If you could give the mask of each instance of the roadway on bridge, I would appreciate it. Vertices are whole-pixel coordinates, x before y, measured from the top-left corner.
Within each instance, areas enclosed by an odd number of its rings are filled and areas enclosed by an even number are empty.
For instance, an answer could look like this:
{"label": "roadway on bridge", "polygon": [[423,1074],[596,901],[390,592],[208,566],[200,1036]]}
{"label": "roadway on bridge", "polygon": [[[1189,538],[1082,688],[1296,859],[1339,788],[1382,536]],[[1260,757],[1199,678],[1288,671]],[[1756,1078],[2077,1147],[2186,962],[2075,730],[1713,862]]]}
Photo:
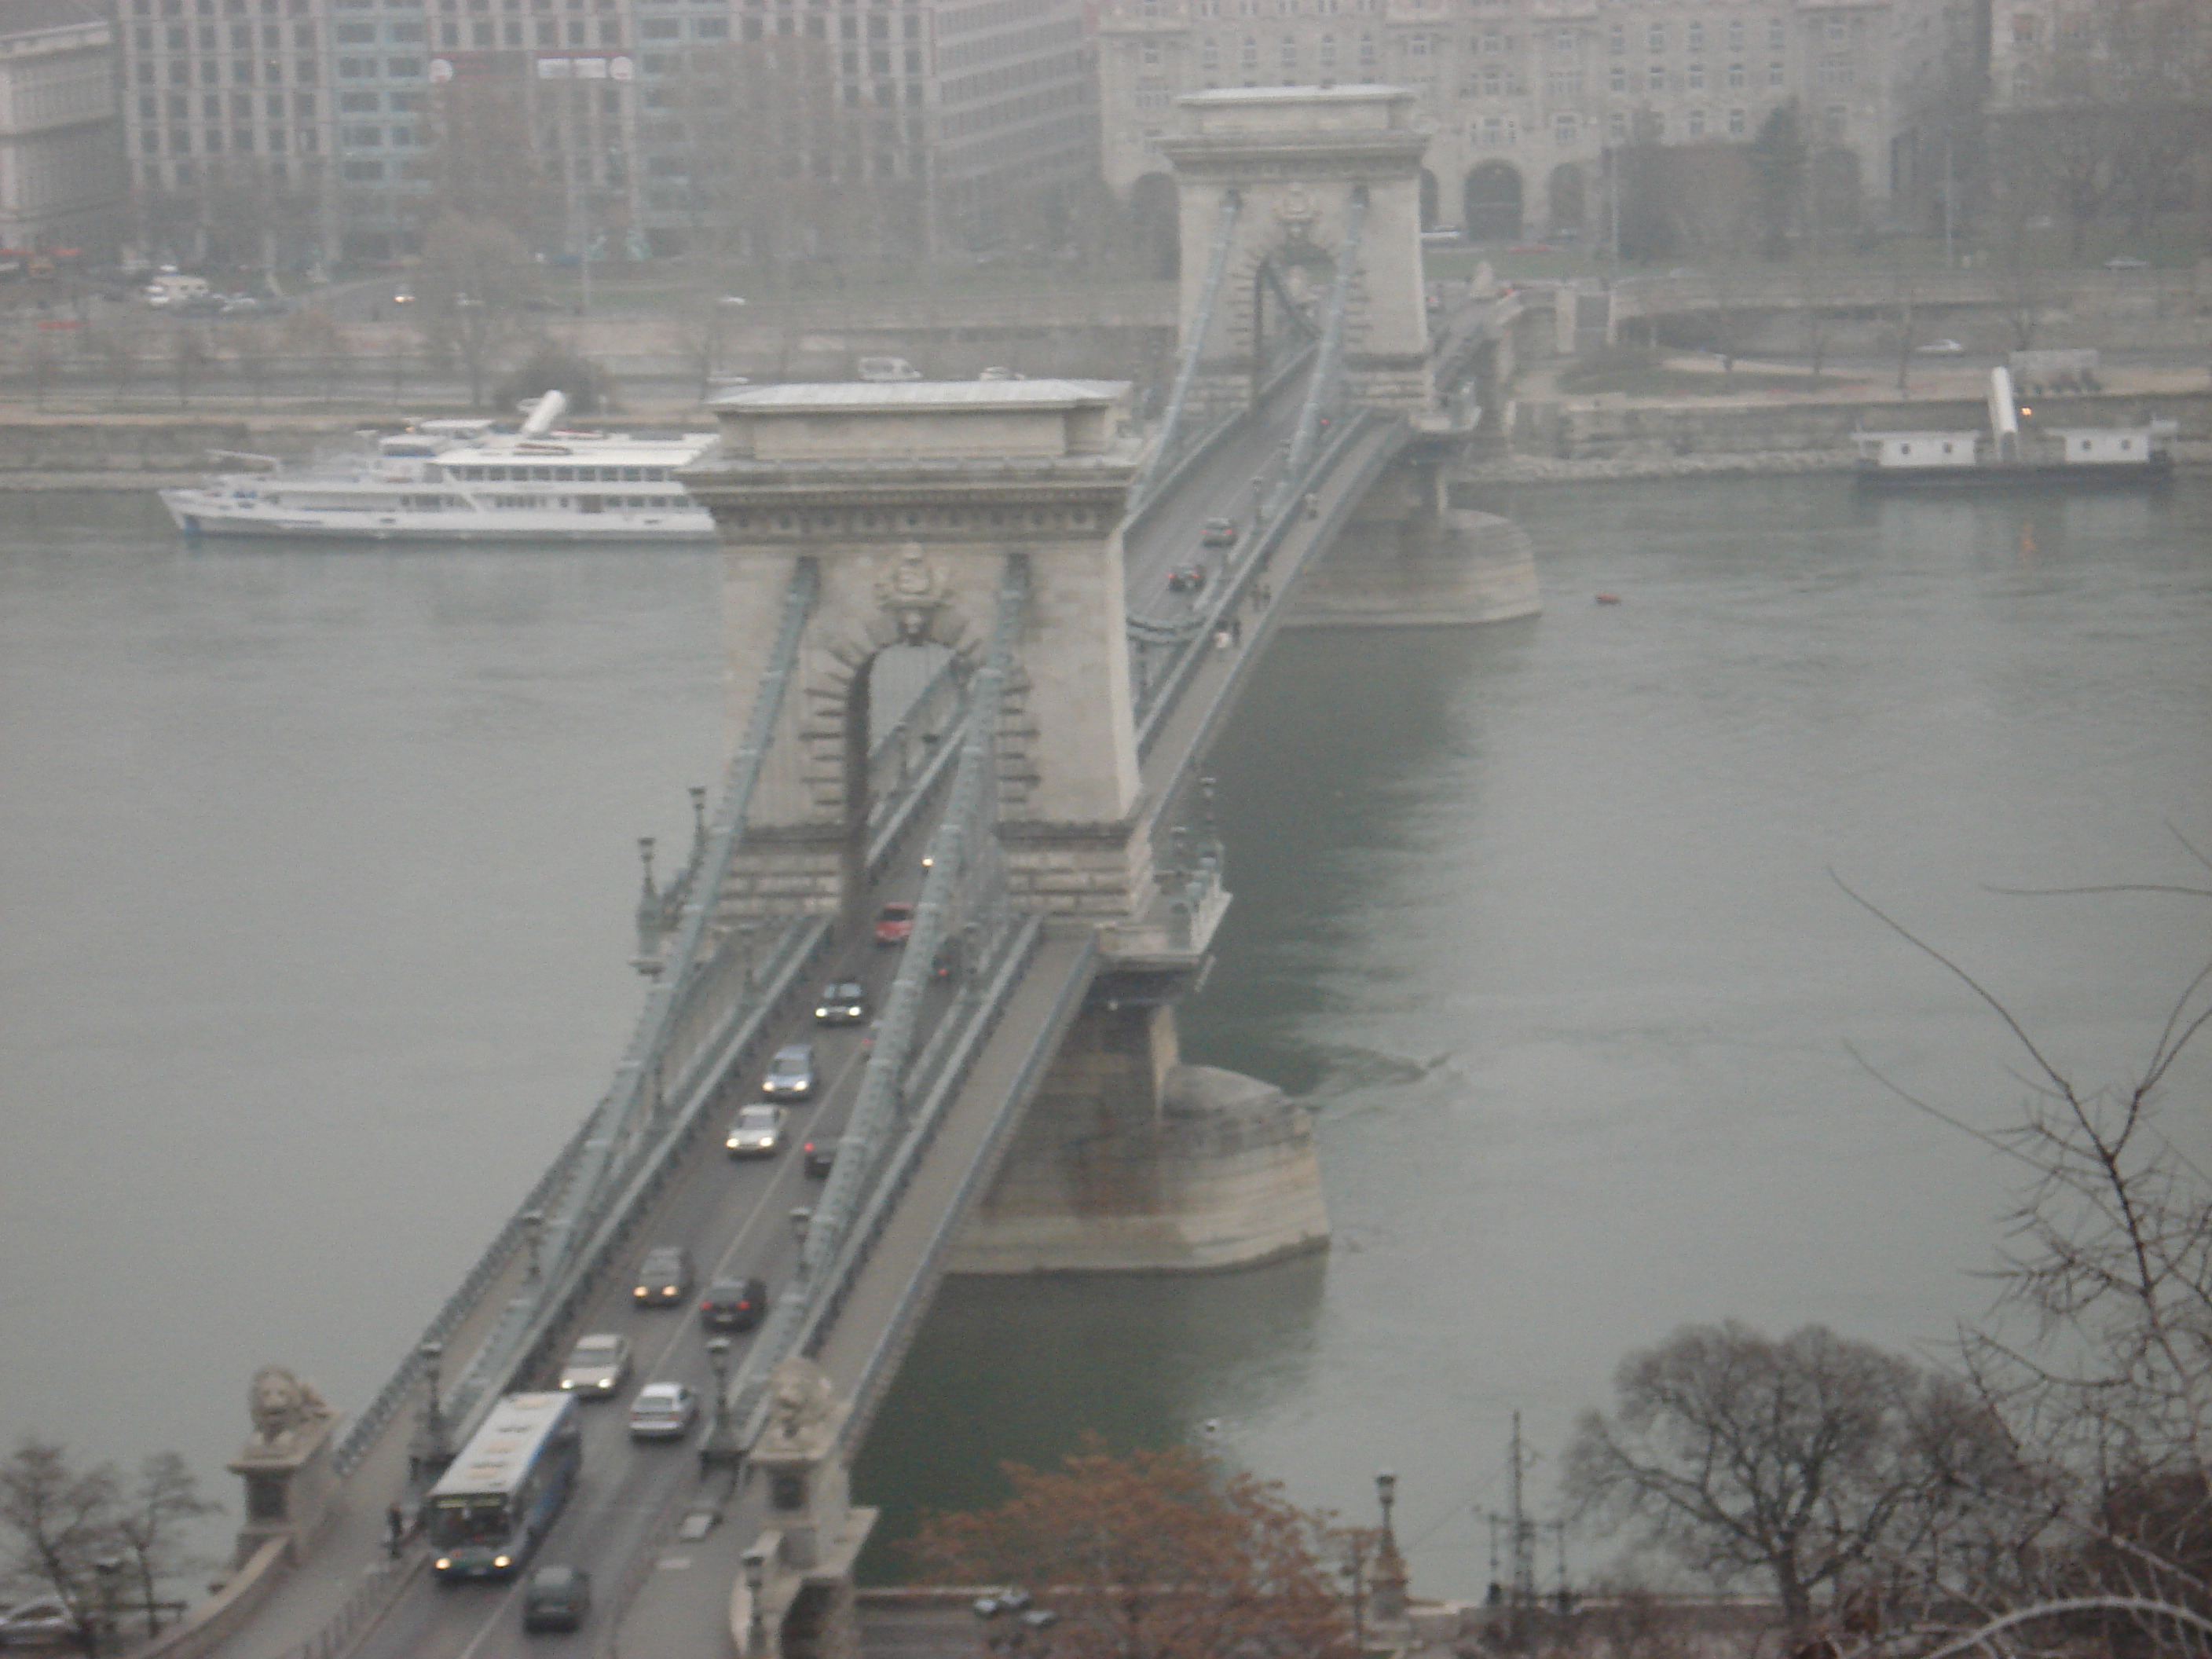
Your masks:
{"label": "roadway on bridge", "polygon": [[[708,1398],[714,1383],[694,1295],[679,1311],[635,1309],[627,1272],[654,1244],[684,1243],[696,1262],[696,1290],[717,1277],[762,1276],[773,1294],[791,1279],[797,1251],[790,1213],[820,1190],[804,1176],[796,1148],[808,1136],[837,1133],[853,1108],[863,1068],[863,1029],[815,1028],[808,1005],[770,1043],[815,1041],[824,1083],[813,1103],[792,1108],[792,1141],[774,1160],[731,1161],[720,1146],[726,1115],[716,1114],[632,1240],[624,1274],[603,1283],[562,1346],[588,1330],[627,1333],[636,1346],[633,1376],[616,1399],[586,1407],[583,1480],[535,1559],[581,1565],[592,1575],[595,1607],[579,1635],[526,1637],[520,1626],[519,1583],[440,1585],[418,1559],[411,1582],[373,1626],[326,1655],[337,1659],[496,1659],[532,1651],[610,1654],[625,1607],[651,1632],[653,1650],[726,1654],[727,1609],[739,1553],[757,1531],[757,1494],[740,1494],[708,1540],[673,1542],[677,1523],[702,1491],[696,1448],[704,1421],[682,1443],[632,1443],[626,1426],[628,1400],[647,1381],[681,1381]],[[1216,594],[1170,592],[1166,583],[1173,568],[1204,559],[1218,581],[1222,555],[1198,545],[1206,520],[1231,517],[1246,538],[1254,532],[1253,480],[1288,441],[1297,416],[1299,386],[1284,387],[1139,525],[1125,546],[1127,602],[1131,613],[1174,623],[1211,604]],[[848,942],[816,971],[817,980],[860,978],[879,1006],[898,955],[858,939]],[[313,1553],[300,1577],[320,1581],[333,1608],[364,1571],[358,1524],[343,1528],[355,1547]],[[242,1659],[287,1659],[300,1642],[296,1620],[251,1624],[228,1650]],[[1034,1000],[1079,969],[1060,939],[1042,950]],[[915,859],[902,859],[874,885],[870,904],[913,896],[920,883]],[[940,1172],[975,1149],[977,1125],[949,1134],[933,1164]],[[357,1519],[400,1495],[356,1485],[341,1500]],[[860,1363],[840,1331],[823,1357],[841,1372]],[[932,987],[923,1027],[943,1013],[951,992]],[[975,1081],[1012,1062],[987,1050]],[[757,1097],[758,1078],[749,1074],[730,1105]],[[898,1261],[911,1242],[890,1241],[883,1259]],[[738,1336],[732,1365],[741,1364],[754,1333]],[[296,1580],[286,1600],[316,1592]],[[392,1433],[412,1429],[413,1407]]]}
{"label": "roadway on bridge", "polygon": [[[774,1293],[792,1277],[797,1251],[792,1211],[812,1204],[820,1185],[805,1176],[799,1149],[806,1139],[840,1132],[854,1104],[864,1066],[866,1027],[817,1027],[808,1009],[780,1039],[815,1042],[822,1082],[812,1102],[791,1105],[786,1148],[770,1159],[731,1159],[720,1144],[735,1103],[758,1097],[758,1074],[748,1074],[729,1112],[711,1115],[684,1170],[638,1228],[625,1256],[625,1272],[601,1284],[568,1340],[587,1331],[620,1332],[633,1340],[633,1374],[614,1398],[586,1404],[583,1479],[536,1559],[582,1566],[592,1574],[597,1608],[580,1638],[524,1635],[520,1619],[520,1582],[441,1585],[425,1571],[355,1651],[363,1659],[490,1659],[584,1644],[577,1651],[602,1652],[614,1617],[701,1485],[695,1449],[705,1428],[705,1416],[681,1442],[633,1442],[627,1431],[627,1405],[637,1389],[654,1380],[685,1382],[707,1401],[714,1387],[705,1328],[696,1313],[698,1295],[714,1278],[762,1277]],[[629,1275],[648,1249],[678,1243],[691,1250],[696,1272],[691,1295],[673,1309],[636,1307]],[[879,1004],[896,968],[898,951],[855,941],[834,957],[818,975],[824,981],[858,979],[868,987],[872,1007]],[[884,880],[879,899],[909,896],[919,885],[919,871],[902,865]],[[736,1334],[732,1364],[740,1363],[757,1332]],[[939,1013],[951,992],[933,986],[926,1014]],[[731,1577],[722,1577],[718,1595],[726,1608]]]}

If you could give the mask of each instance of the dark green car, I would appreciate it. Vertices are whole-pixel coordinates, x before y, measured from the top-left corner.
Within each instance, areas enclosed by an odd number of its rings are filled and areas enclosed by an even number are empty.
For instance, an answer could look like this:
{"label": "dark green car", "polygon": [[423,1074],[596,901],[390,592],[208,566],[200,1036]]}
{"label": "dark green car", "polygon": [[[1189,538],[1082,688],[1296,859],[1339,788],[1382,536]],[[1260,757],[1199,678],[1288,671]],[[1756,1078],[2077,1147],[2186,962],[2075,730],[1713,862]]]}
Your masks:
{"label": "dark green car", "polygon": [[522,1616],[526,1631],[535,1632],[547,1631],[574,1632],[580,1628],[588,1613],[591,1597],[589,1573],[580,1568],[558,1564],[538,1566],[530,1576],[524,1592]]}

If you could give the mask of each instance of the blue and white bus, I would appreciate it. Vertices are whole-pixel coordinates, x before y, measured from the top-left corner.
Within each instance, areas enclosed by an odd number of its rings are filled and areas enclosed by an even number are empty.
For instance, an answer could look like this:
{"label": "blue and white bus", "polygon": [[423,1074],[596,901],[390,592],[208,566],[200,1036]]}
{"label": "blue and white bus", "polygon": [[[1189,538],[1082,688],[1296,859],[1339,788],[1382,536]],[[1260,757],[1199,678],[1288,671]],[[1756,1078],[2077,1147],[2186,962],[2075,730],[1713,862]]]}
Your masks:
{"label": "blue and white bus", "polygon": [[557,1516],[580,1471],[581,1437],[576,1401],[568,1393],[532,1393],[505,1395],[429,1492],[427,1506],[434,1569],[441,1582],[512,1577],[520,1570]]}

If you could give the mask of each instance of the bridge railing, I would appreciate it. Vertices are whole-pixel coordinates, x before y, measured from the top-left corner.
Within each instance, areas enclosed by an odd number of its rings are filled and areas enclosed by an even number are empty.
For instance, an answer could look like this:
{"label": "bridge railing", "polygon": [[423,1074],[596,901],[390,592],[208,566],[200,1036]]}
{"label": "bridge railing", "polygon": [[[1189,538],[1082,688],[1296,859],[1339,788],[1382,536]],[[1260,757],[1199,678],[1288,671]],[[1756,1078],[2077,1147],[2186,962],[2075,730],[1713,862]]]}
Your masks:
{"label": "bridge railing", "polygon": [[1187,329],[1182,358],[1168,403],[1157,446],[1133,493],[1137,498],[1132,507],[1139,507],[1152,494],[1153,476],[1173,467],[1182,436],[1182,422],[1232,249],[1235,228],[1241,210],[1241,197],[1232,190],[1223,196],[1216,235],[1195,313]]}
{"label": "bridge railing", "polygon": [[[1087,990],[1098,941],[1095,932],[1085,942],[1082,957],[1043,1023],[954,1194],[939,1218],[871,1352],[850,1382],[852,1410],[844,1425],[842,1443],[848,1453],[858,1450],[903,1353],[917,1334],[927,1303],[960,1230],[997,1172],[1024,1105]],[[854,1258],[836,1299],[824,1307],[815,1328],[806,1334],[810,1352],[818,1351],[848,1292],[971,1072],[975,1060],[993,1033],[1042,935],[1042,920],[1029,917],[972,1014],[960,1027],[956,1049],[923,1096],[915,1126],[855,1233]]]}

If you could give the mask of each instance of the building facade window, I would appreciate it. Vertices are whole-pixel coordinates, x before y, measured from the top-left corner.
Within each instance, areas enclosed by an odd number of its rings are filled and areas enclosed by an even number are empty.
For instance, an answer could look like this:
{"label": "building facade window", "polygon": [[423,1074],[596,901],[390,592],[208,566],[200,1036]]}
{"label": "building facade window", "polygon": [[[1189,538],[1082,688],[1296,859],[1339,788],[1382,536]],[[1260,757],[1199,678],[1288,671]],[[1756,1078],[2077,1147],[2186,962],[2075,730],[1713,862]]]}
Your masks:
{"label": "building facade window", "polygon": [[1610,71],[1608,87],[1609,91],[1616,94],[1625,94],[1627,90],[1627,72],[1625,65],[1614,65]]}
{"label": "building facade window", "polygon": [[1735,138],[1741,138],[1747,135],[1747,111],[1739,107],[1729,109],[1727,120],[1729,135]]}
{"label": "building facade window", "polygon": [[1705,113],[1702,108],[1693,108],[1687,112],[1686,125],[1687,137],[1694,141],[1704,137],[1705,131]]}
{"label": "building facade window", "polygon": [[1705,83],[1705,70],[1703,63],[1692,63],[1688,67],[1686,76],[1686,86],[1689,90],[1704,90]]}
{"label": "building facade window", "polygon": [[1727,84],[1732,89],[1741,89],[1746,84],[1745,66],[1740,63],[1733,63],[1729,66],[1727,73]]}
{"label": "building facade window", "polygon": [[1647,90],[1655,93],[1664,92],[1666,86],[1666,76],[1663,67],[1655,64],[1647,70]]}
{"label": "building facade window", "polygon": [[1553,117],[1553,136],[1555,143],[1562,148],[1571,147],[1577,143],[1579,132],[1579,118],[1573,113],[1562,112]]}

